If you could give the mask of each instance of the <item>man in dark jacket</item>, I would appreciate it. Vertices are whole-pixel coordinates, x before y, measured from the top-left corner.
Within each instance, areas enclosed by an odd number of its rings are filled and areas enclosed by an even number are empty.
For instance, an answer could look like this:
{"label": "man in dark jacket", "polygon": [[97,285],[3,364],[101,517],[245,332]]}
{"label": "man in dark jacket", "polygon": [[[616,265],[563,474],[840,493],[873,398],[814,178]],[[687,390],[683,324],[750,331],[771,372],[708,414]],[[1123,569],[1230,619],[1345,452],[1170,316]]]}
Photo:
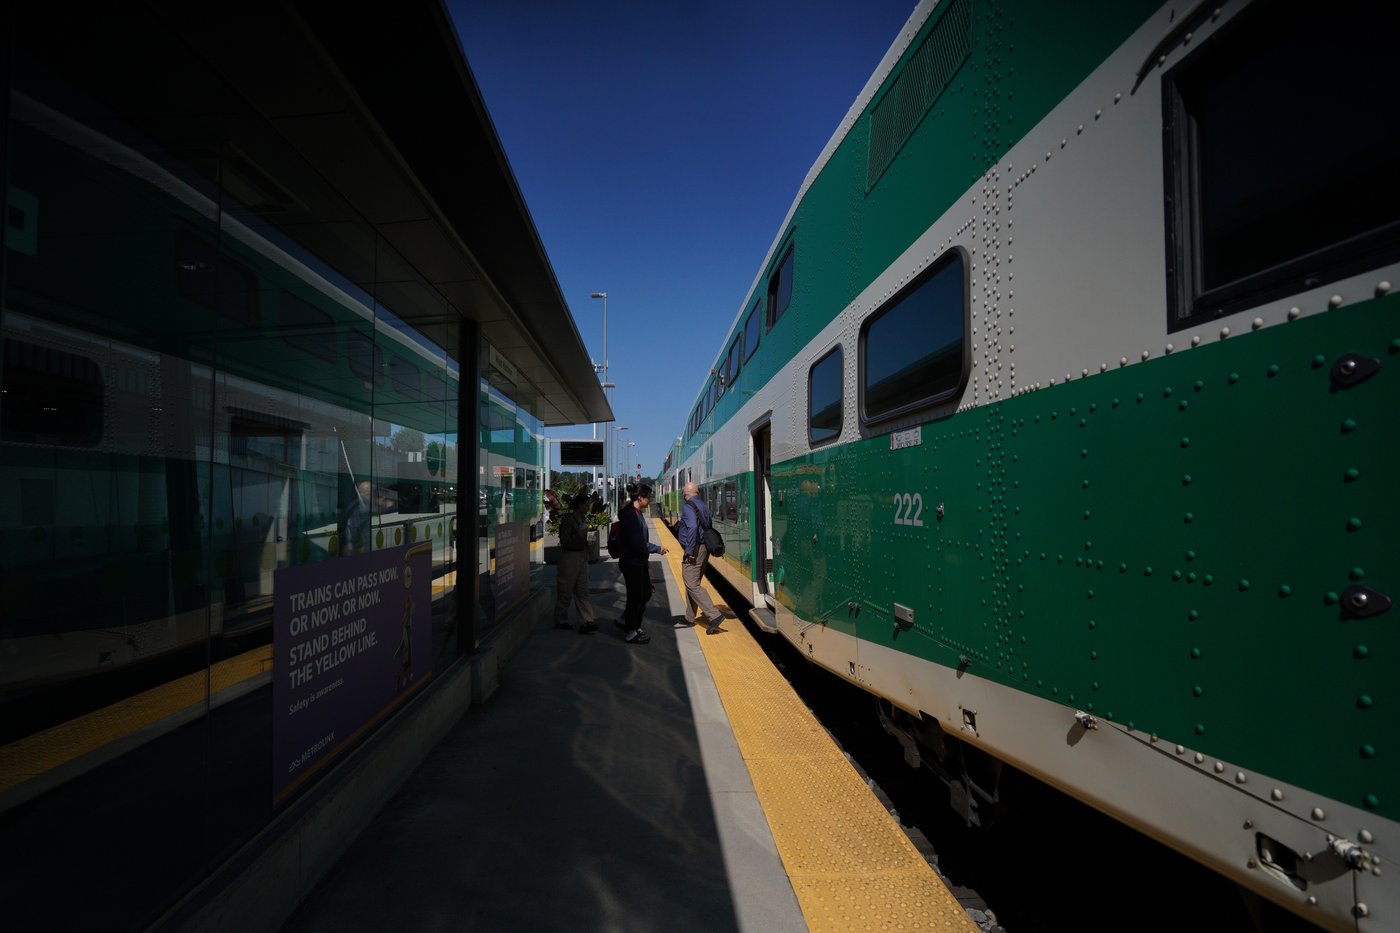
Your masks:
{"label": "man in dark jacket", "polygon": [[620,509],[619,516],[622,553],[618,560],[625,584],[627,596],[624,616],[616,623],[626,631],[626,642],[633,644],[646,644],[651,639],[641,628],[643,612],[652,591],[649,577],[648,564],[650,554],[666,554],[669,549],[650,542],[646,513],[651,501],[652,489],[649,485],[641,485],[632,501]]}
{"label": "man in dark jacket", "polygon": [[688,615],[683,625],[693,625],[697,605],[702,610],[707,622],[706,634],[719,633],[723,614],[715,605],[702,583],[710,555],[704,543],[704,530],[710,526],[712,519],[710,511],[700,495],[697,484],[690,482],[683,487],[684,502],[679,523],[679,541],[683,550],[682,577],[686,592]]}

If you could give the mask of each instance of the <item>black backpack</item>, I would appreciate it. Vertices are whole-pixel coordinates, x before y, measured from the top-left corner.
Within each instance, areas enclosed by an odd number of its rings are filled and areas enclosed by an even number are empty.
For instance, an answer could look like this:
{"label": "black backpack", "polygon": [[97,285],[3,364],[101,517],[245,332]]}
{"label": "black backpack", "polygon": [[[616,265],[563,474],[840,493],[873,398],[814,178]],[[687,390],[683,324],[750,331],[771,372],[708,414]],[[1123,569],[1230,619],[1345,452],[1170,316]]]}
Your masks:
{"label": "black backpack", "polygon": [[710,556],[718,557],[723,555],[725,551],[725,543],[720,533],[712,527],[712,523],[700,524],[700,510],[687,500],[687,505],[694,507],[701,536],[701,540]]}
{"label": "black backpack", "polygon": [[614,559],[619,558],[622,554],[621,529],[620,520],[611,523],[609,533],[607,540],[607,550],[610,557]]}

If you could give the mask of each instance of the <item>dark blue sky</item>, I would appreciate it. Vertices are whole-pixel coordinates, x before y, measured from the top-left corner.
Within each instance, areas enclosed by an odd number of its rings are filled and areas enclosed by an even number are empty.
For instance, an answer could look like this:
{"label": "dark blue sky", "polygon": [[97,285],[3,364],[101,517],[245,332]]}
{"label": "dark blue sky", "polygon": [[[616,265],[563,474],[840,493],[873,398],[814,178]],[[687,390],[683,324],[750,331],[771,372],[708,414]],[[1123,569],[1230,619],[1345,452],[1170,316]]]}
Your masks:
{"label": "dark blue sky", "polygon": [[[602,302],[589,297],[595,290],[608,292],[607,349],[613,403],[622,442],[637,442],[626,461],[654,474],[675,438],[804,177],[916,5],[915,0],[643,2],[448,0],[467,57],[585,344],[597,363],[603,358]],[[550,431],[555,437],[589,437],[586,426]]]}

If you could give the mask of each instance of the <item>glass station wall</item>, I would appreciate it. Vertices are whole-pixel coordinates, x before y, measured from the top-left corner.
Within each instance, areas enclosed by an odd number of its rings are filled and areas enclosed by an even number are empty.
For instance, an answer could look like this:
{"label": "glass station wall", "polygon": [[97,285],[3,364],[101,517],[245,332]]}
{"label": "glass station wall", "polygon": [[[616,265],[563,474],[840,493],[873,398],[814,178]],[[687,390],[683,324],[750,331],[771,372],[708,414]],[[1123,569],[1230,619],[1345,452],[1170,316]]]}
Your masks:
{"label": "glass station wall", "polygon": [[[538,488],[537,426],[515,410],[480,445],[496,491],[511,498],[474,507],[474,479],[459,474],[455,311],[281,137],[140,6],[80,17],[16,11],[6,98],[0,460],[0,847],[14,856],[0,878],[9,929],[143,929],[461,653],[455,583],[459,526],[478,513],[481,542],[498,551]],[[483,414],[497,402],[483,387]]]}
{"label": "glass station wall", "polygon": [[479,591],[478,636],[544,586],[539,573],[544,566],[542,544],[545,516],[543,490],[547,480],[546,444],[542,423],[491,381],[490,347],[483,342],[481,372],[489,374],[481,380],[478,419],[480,435],[478,490]]}

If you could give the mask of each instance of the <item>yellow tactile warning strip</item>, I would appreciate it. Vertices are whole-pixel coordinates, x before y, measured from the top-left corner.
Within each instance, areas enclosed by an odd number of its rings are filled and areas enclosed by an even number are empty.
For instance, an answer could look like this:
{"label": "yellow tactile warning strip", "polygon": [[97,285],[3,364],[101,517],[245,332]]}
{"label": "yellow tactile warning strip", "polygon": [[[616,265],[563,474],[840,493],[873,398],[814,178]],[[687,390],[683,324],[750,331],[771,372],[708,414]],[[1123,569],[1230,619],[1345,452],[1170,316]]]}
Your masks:
{"label": "yellow tactile warning strip", "polygon": [[[728,618],[720,635],[705,636],[703,623],[681,636],[698,638],[807,925],[813,932],[866,930],[978,930],[975,925],[782,676],[774,668],[744,626],[707,581],[703,584]],[[666,560],[679,590],[683,591],[680,548],[672,548]],[[670,538],[663,525],[655,519],[658,540]]]}
{"label": "yellow tactile warning strip", "polygon": [[0,747],[0,793],[193,706],[204,703],[206,697],[272,670],[272,646],[266,645],[215,664],[210,671],[200,670],[12,743]]}
{"label": "yellow tactile warning strip", "polygon": [[[197,704],[203,703],[207,695],[213,695],[257,676],[270,673],[272,666],[272,645],[265,645],[217,663],[208,674],[200,670],[43,731],[0,747],[0,793],[10,789]],[[437,577],[432,584],[432,595],[436,598],[456,585],[456,571]],[[540,545],[540,540],[531,544],[532,550]]]}
{"label": "yellow tactile warning strip", "polygon": [[433,597],[437,597],[455,587],[456,583],[456,571],[451,571],[433,579],[432,584],[432,593]]}

